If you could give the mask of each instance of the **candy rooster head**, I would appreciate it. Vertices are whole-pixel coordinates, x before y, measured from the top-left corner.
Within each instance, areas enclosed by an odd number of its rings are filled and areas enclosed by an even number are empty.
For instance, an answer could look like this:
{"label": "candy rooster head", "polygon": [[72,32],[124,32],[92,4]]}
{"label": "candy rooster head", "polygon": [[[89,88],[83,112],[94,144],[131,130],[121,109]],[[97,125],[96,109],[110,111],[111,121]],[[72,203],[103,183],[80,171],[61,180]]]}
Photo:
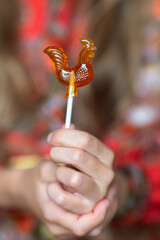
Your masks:
{"label": "candy rooster head", "polygon": [[94,57],[95,55],[93,51],[97,49],[96,48],[94,45],[93,41],[87,38],[80,38],[79,40],[84,47],[87,48],[88,52],[89,50],[89,57]]}
{"label": "candy rooster head", "polygon": [[[97,49],[94,45],[93,41],[87,38],[81,38],[79,40],[83,46],[83,48],[80,52],[78,58],[78,64],[72,67],[68,67],[68,60],[66,55],[64,51],[60,48],[55,46],[51,46],[44,49],[44,51],[51,59],[53,63],[54,69],[56,73],[57,78],[59,82],[68,87],[70,83],[71,72],[74,73],[74,85],[75,89],[79,88],[84,86],[88,84],[92,81],[94,74],[92,66],[90,62],[90,58],[95,56],[93,51]],[[77,95],[77,91],[75,90],[75,95]]]}

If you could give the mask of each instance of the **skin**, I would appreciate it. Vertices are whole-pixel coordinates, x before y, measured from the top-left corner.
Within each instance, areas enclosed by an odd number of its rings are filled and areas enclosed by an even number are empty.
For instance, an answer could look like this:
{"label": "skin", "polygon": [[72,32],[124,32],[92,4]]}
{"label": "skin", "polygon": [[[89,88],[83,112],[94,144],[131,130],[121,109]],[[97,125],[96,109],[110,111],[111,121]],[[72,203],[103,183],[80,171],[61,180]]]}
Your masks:
{"label": "skin", "polygon": [[[30,211],[45,224],[48,230],[55,236],[65,238],[79,236],[96,236],[100,234],[104,228],[112,219],[117,211],[122,207],[125,202],[127,190],[125,187],[125,180],[119,175],[114,173],[112,166],[114,157],[113,152],[101,142],[93,136],[85,132],[74,130],[60,129],[50,134],[47,141],[53,146],[50,153],[51,161],[43,160],[38,165],[31,169],[25,170],[9,170],[5,169],[1,170],[0,193],[0,207],[13,207],[22,208]],[[74,168],[63,166],[59,166],[58,163],[71,164]]]}
{"label": "skin", "polygon": [[48,193],[52,200],[67,210],[72,211],[77,214],[83,214],[91,211],[95,207],[98,202],[106,196],[107,190],[114,178],[114,173],[112,169],[113,157],[114,159],[113,153],[102,143],[99,140],[87,133],[76,130],[70,130],[62,129],[55,132],[49,136],[49,141],[53,146],[50,153],[51,158],[53,162],[57,164],[60,163],[70,164],[79,171],[66,167],[58,167],[56,172],[56,176],[59,182],[66,185],[75,191],[71,194],[67,191],[64,191],[60,185],[55,183],[48,186]]}
{"label": "skin", "polygon": [[[118,173],[115,174],[112,167],[114,158],[114,153],[101,142],[93,136],[85,132],[74,130],[61,129],[49,135],[48,142],[53,146],[50,153],[50,157],[54,163],[58,164],[59,163],[70,164],[75,168],[71,168],[59,166],[56,172],[56,178],[61,184],[57,183],[57,182],[49,184],[48,189],[48,194],[53,201],[64,209],[73,213],[84,216],[82,214],[91,213],[96,208],[97,204],[107,200],[107,208],[103,210],[104,218],[100,220],[97,225],[96,220],[91,227],[86,228],[86,230],[82,231],[82,235],[96,236],[100,234],[106,225],[111,221],[114,216],[124,205],[127,198],[127,188],[126,179]],[[68,186],[70,191],[65,191]]]}

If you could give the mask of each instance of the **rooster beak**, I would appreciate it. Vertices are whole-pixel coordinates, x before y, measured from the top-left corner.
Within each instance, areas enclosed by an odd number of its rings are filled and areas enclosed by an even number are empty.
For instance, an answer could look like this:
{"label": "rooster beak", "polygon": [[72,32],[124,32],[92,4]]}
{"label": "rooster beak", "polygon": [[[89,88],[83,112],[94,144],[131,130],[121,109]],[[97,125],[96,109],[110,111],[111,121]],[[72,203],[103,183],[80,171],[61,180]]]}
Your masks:
{"label": "rooster beak", "polygon": [[92,45],[91,50],[97,50],[97,49],[94,45],[93,47]]}

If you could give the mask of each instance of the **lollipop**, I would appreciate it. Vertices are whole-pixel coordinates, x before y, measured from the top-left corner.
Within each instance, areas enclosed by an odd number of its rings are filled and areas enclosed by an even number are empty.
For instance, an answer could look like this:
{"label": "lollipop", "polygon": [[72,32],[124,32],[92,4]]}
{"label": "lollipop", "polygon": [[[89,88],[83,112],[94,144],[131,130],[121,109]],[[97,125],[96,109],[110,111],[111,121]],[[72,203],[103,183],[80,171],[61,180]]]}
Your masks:
{"label": "lollipop", "polygon": [[66,115],[65,128],[70,128],[71,119],[73,102],[73,97],[78,95],[77,94],[77,88],[82,87],[88,84],[93,80],[94,72],[90,61],[90,57],[94,57],[94,52],[92,51],[96,50],[96,48],[91,40],[87,38],[81,38],[80,40],[81,44],[82,42],[83,48],[79,54],[78,60],[78,64],[73,67],[68,67],[68,62],[67,57],[64,51],[60,48],[55,46],[51,46],[44,49],[44,52],[51,58],[58,81],[67,87],[66,92],[66,96],[64,97],[68,98],[67,108]]}

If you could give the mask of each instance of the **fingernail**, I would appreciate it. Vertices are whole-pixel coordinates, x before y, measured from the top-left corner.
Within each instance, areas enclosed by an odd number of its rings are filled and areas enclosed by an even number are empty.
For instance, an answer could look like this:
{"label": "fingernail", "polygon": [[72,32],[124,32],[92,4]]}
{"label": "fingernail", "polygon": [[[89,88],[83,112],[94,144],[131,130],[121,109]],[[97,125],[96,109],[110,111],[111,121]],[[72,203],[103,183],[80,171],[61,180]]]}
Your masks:
{"label": "fingernail", "polygon": [[51,143],[52,135],[52,133],[50,133],[47,138],[47,142],[50,143]]}

